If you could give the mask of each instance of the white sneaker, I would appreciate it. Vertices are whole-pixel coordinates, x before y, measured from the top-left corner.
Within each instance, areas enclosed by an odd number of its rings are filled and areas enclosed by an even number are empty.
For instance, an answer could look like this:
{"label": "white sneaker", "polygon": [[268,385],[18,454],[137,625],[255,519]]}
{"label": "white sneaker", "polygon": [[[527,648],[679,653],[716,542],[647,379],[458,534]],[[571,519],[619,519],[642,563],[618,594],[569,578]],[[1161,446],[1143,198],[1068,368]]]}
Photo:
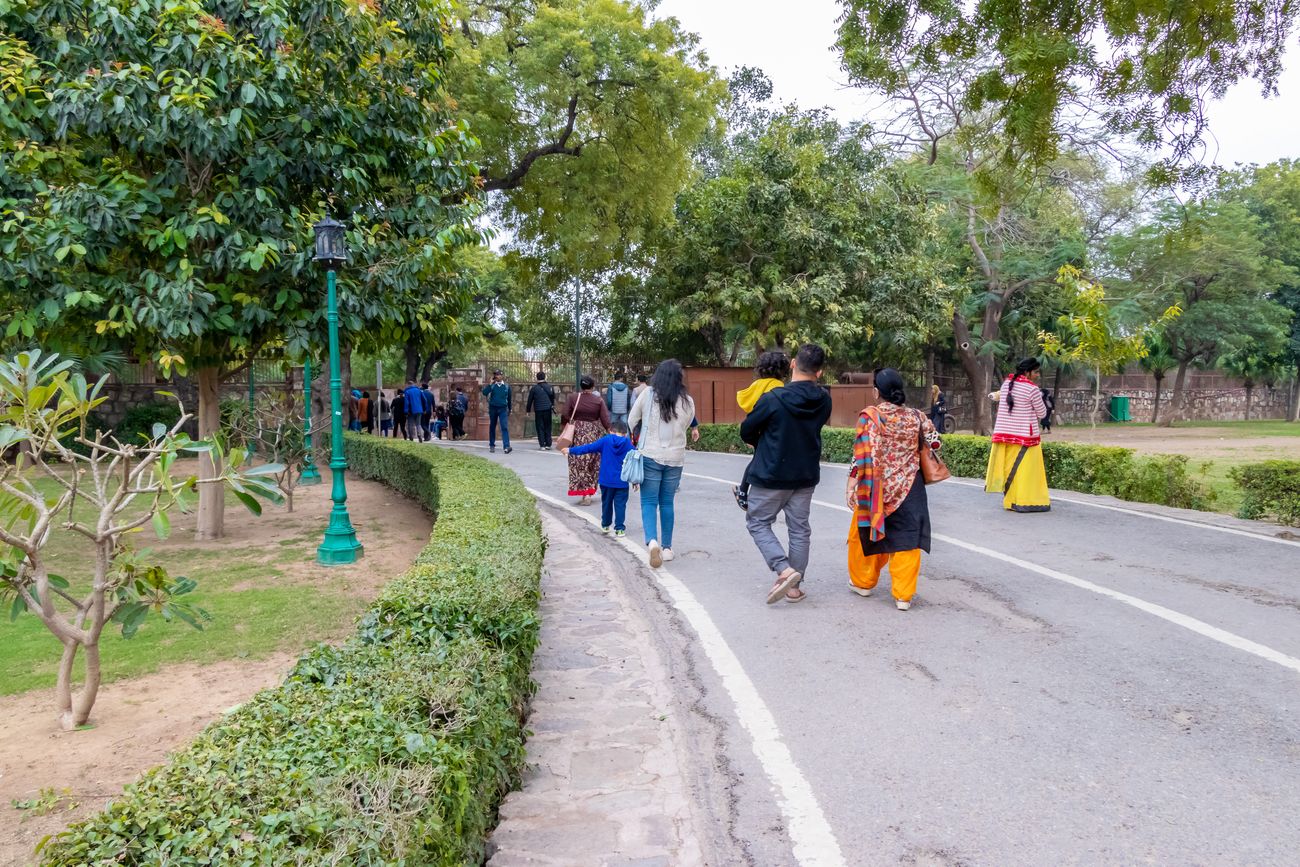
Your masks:
{"label": "white sneaker", "polygon": [[910,609],[912,603],[909,601],[896,600],[896,608],[901,611],[905,611]]}
{"label": "white sneaker", "polygon": [[674,554],[671,548],[664,548],[662,552],[662,556],[664,561],[672,561],[674,558]]}
{"label": "white sneaker", "polygon": [[662,566],[663,560],[663,550],[660,544],[657,540],[652,540],[649,544],[649,563],[652,568],[658,568]]}
{"label": "white sneaker", "polygon": [[602,526],[601,531],[603,535],[609,535],[611,531],[611,527],[607,526]]}
{"label": "white sneaker", "polygon": [[850,585],[850,590],[854,593],[862,597],[869,597],[873,594],[873,589],[866,589],[858,587],[854,585]]}

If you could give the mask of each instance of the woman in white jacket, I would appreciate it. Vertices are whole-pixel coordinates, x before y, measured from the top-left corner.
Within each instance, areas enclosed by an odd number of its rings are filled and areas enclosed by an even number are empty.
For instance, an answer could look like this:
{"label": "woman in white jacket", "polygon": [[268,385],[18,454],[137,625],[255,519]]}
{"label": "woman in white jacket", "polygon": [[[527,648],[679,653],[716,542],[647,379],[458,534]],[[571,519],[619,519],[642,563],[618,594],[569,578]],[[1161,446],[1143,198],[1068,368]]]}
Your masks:
{"label": "woman in white jacket", "polygon": [[632,407],[628,420],[629,428],[642,425],[638,447],[643,456],[644,476],[640,492],[641,512],[650,565],[657,569],[666,560],[673,560],[674,498],[682,477],[689,429],[694,440],[699,438],[698,431],[693,429],[695,414],[694,402],[685,389],[682,364],[673,359],[660,362],[647,388]]}

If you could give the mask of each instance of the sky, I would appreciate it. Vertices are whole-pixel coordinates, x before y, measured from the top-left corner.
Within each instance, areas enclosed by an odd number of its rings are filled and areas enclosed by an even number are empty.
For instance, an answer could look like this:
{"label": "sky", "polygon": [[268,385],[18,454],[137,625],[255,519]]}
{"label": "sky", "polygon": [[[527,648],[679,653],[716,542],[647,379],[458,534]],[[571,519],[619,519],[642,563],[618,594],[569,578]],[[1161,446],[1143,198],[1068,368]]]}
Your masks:
{"label": "sky", "polygon": [[[773,82],[778,102],[796,101],[802,108],[830,107],[842,121],[864,119],[880,99],[862,90],[848,87],[833,46],[840,5],[834,0],[804,0],[794,5],[787,0],[661,0],[656,17],[676,16],[686,30],[697,33],[712,63],[725,75],[738,66],[749,65],[761,68]],[[1300,49],[1293,34],[1279,86],[1280,96],[1265,100],[1254,82],[1239,84],[1209,109],[1210,138],[1205,160],[1230,168],[1237,163],[1266,163],[1281,158],[1300,157]]]}

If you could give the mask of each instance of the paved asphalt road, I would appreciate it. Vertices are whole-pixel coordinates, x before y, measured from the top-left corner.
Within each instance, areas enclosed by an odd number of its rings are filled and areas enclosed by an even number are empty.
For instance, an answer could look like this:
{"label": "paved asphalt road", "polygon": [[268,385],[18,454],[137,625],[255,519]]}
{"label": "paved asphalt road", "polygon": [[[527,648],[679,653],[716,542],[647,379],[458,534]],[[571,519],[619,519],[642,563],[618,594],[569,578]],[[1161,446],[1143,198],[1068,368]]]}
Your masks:
{"label": "paved asphalt road", "polygon": [[[695,711],[719,729],[717,756],[700,756],[702,775],[720,794],[730,836],[722,847],[737,864],[1055,865],[1059,864],[1298,865],[1300,857],[1300,544],[1277,540],[1278,528],[1222,519],[1234,533],[1208,528],[1218,517],[1160,509],[1142,515],[1115,501],[1064,494],[1049,515],[1012,515],[974,484],[957,479],[929,489],[936,538],[911,612],[897,612],[887,591],[865,600],[849,593],[844,562],[849,515],[841,508],[843,469],[826,467],[813,513],[814,551],[802,604],[763,604],[771,578],[750,541],[725,481],[739,478],[745,459],[692,452],[677,505],[676,560],[667,565],[726,641],[724,650],[681,627],[687,660],[683,677],[701,691]],[[515,469],[531,489],[565,500],[565,461],[526,443],[492,458]],[[752,682],[758,703],[733,700],[736,677]],[[667,593],[647,591],[645,603],[674,618]],[[627,553],[629,583],[655,587]],[[629,535],[641,541],[636,494],[629,503]],[[744,673],[717,673],[717,660],[731,653]],[[764,713],[776,724],[764,742]],[[778,761],[787,749],[792,768]]]}

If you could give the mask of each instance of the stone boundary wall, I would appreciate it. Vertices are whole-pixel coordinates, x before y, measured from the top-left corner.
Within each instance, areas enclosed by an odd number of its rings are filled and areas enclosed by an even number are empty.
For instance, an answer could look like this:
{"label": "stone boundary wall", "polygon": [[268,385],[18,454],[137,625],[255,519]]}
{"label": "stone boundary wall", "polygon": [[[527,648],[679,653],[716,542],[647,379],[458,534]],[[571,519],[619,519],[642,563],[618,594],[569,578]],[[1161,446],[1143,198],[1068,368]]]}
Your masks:
{"label": "stone boundary wall", "polygon": [[[1185,397],[1186,414],[1189,419],[1209,421],[1241,421],[1246,419],[1246,388],[1187,389]],[[1252,420],[1272,419],[1287,420],[1293,396],[1290,388],[1284,385],[1271,389],[1258,385],[1251,391],[1250,416]],[[1063,389],[1058,393],[1056,421],[1066,424],[1085,424],[1090,422],[1094,399],[1091,388]],[[1107,421],[1109,402],[1112,395],[1129,396],[1132,422],[1150,422],[1155,403],[1155,389],[1109,390],[1103,389],[1100,420]],[[1172,387],[1161,391],[1161,415],[1171,405],[1173,397]]]}

